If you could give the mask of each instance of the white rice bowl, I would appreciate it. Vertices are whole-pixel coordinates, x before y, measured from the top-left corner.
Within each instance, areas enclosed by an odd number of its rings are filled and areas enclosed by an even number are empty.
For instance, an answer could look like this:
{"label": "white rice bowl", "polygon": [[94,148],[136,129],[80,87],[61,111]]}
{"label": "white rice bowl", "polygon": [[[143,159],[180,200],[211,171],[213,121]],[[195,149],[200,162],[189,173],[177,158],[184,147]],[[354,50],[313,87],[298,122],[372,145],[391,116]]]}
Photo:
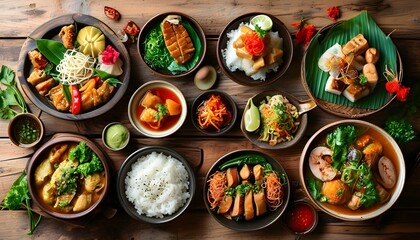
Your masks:
{"label": "white rice bowl", "polygon": [[[233,72],[237,70],[244,71],[246,74],[252,70],[253,61],[247,59],[241,58],[236,55],[236,50],[233,46],[233,42],[241,36],[240,28],[244,25],[249,27],[253,30],[255,30],[251,24],[243,22],[239,24],[238,28],[227,33],[228,40],[227,43],[227,48],[222,50],[222,55],[224,59],[229,70]],[[276,72],[283,61],[282,57],[280,60],[270,65],[264,67],[260,69],[254,74],[249,76],[254,80],[266,80],[266,74],[272,71]],[[280,37],[277,31],[276,32],[271,31],[267,32],[271,39],[271,46],[279,46],[283,51],[283,38]]]}
{"label": "white rice bowl", "polygon": [[167,156],[162,153],[153,152],[145,156],[140,157],[132,166],[125,179],[125,191],[127,199],[133,204],[139,214],[149,217],[163,218],[166,215],[171,215],[181,208],[191,196],[188,190],[190,185],[188,173],[184,165],[177,159],[171,156]]}

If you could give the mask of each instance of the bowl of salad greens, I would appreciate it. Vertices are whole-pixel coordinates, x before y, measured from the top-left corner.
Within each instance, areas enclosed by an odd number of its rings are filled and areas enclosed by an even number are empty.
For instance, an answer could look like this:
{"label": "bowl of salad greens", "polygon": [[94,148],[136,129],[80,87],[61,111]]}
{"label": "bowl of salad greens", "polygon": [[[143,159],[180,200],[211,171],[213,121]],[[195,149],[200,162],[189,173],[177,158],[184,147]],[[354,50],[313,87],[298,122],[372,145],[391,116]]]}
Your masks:
{"label": "bowl of salad greens", "polygon": [[143,27],[139,35],[138,50],[141,58],[148,68],[156,75],[167,78],[175,78],[184,77],[195,71],[199,67],[203,60],[206,52],[206,38],[203,29],[195,19],[185,14],[178,12],[165,12],[152,17]]}

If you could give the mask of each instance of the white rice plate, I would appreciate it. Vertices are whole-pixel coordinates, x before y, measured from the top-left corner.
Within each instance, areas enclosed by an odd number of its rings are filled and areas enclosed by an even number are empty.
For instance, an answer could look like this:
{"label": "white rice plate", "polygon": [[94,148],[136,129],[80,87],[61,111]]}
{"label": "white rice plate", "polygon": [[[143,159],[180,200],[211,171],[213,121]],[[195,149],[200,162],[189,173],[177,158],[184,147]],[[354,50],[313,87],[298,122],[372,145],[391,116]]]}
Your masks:
{"label": "white rice plate", "polygon": [[125,179],[126,193],[127,198],[134,206],[139,214],[149,217],[153,217],[162,218],[166,215],[170,215],[174,213],[183,206],[190,197],[189,188],[189,175],[184,165],[177,159],[171,156],[167,156],[162,153],[153,152],[145,156],[140,157],[132,166]]}
{"label": "white rice plate", "polygon": [[[242,22],[236,30],[233,30],[226,34],[228,38],[227,44],[227,48],[222,50],[222,55],[224,59],[229,70],[233,72],[239,70],[246,72],[250,68],[252,68],[253,61],[250,61],[246,59],[241,58],[236,55],[236,51],[233,46],[233,42],[241,36],[240,28],[243,24],[247,26],[254,30],[255,30],[251,24]],[[279,61],[268,66],[266,66],[260,69],[254,74],[250,76],[253,80],[266,80],[266,74],[272,71],[276,72],[283,61],[282,57]],[[283,50],[283,38],[280,38],[278,32],[269,31],[268,34],[270,35],[272,44],[279,44],[281,49]]]}

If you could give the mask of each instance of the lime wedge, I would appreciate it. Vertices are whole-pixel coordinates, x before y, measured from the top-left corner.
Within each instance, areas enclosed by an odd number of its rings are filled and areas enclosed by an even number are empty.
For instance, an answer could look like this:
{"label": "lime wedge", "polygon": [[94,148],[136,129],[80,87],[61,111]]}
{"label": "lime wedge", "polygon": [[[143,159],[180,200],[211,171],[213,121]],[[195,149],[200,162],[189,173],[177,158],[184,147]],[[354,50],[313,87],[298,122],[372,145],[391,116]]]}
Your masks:
{"label": "lime wedge", "polygon": [[252,99],[249,99],[249,103],[250,105],[249,109],[246,110],[244,118],[244,122],[246,131],[251,132],[252,132],[258,129],[260,125],[260,114],[259,110],[253,103]]}
{"label": "lime wedge", "polygon": [[266,15],[256,15],[258,16],[254,16],[251,20],[250,23],[255,26],[258,25],[262,30],[267,31],[271,29],[273,25],[273,23],[270,17]]}

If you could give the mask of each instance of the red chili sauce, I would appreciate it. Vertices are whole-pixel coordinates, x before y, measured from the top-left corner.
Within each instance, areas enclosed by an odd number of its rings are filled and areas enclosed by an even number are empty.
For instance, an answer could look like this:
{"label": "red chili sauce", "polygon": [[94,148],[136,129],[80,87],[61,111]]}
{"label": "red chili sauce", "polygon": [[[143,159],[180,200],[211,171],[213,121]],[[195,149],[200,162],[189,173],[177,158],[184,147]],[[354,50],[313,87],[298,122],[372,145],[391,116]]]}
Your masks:
{"label": "red chili sauce", "polygon": [[297,233],[304,233],[312,228],[315,223],[315,218],[316,218],[314,210],[307,204],[305,203],[298,203],[294,205],[293,205],[289,211],[287,213],[286,219],[286,223],[289,229],[294,232]]}
{"label": "red chili sauce", "polygon": [[[171,116],[167,117],[163,122],[161,126],[157,129],[152,128],[149,124],[140,120],[140,117],[142,113],[145,108],[139,104],[138,105],[136,115],[138,121],[142,126],[150,131],[164,131],[171,128],[177,123],[180,118],[180,113],[179,115]],[[161,98],[164,103],[166,99],[170,99],[174,101],[179,104],[181,104],[181,102],[175,92],[171,91],[170,89],[158,87],[150,90],[152,94],[156,95],[160,98]]]}

